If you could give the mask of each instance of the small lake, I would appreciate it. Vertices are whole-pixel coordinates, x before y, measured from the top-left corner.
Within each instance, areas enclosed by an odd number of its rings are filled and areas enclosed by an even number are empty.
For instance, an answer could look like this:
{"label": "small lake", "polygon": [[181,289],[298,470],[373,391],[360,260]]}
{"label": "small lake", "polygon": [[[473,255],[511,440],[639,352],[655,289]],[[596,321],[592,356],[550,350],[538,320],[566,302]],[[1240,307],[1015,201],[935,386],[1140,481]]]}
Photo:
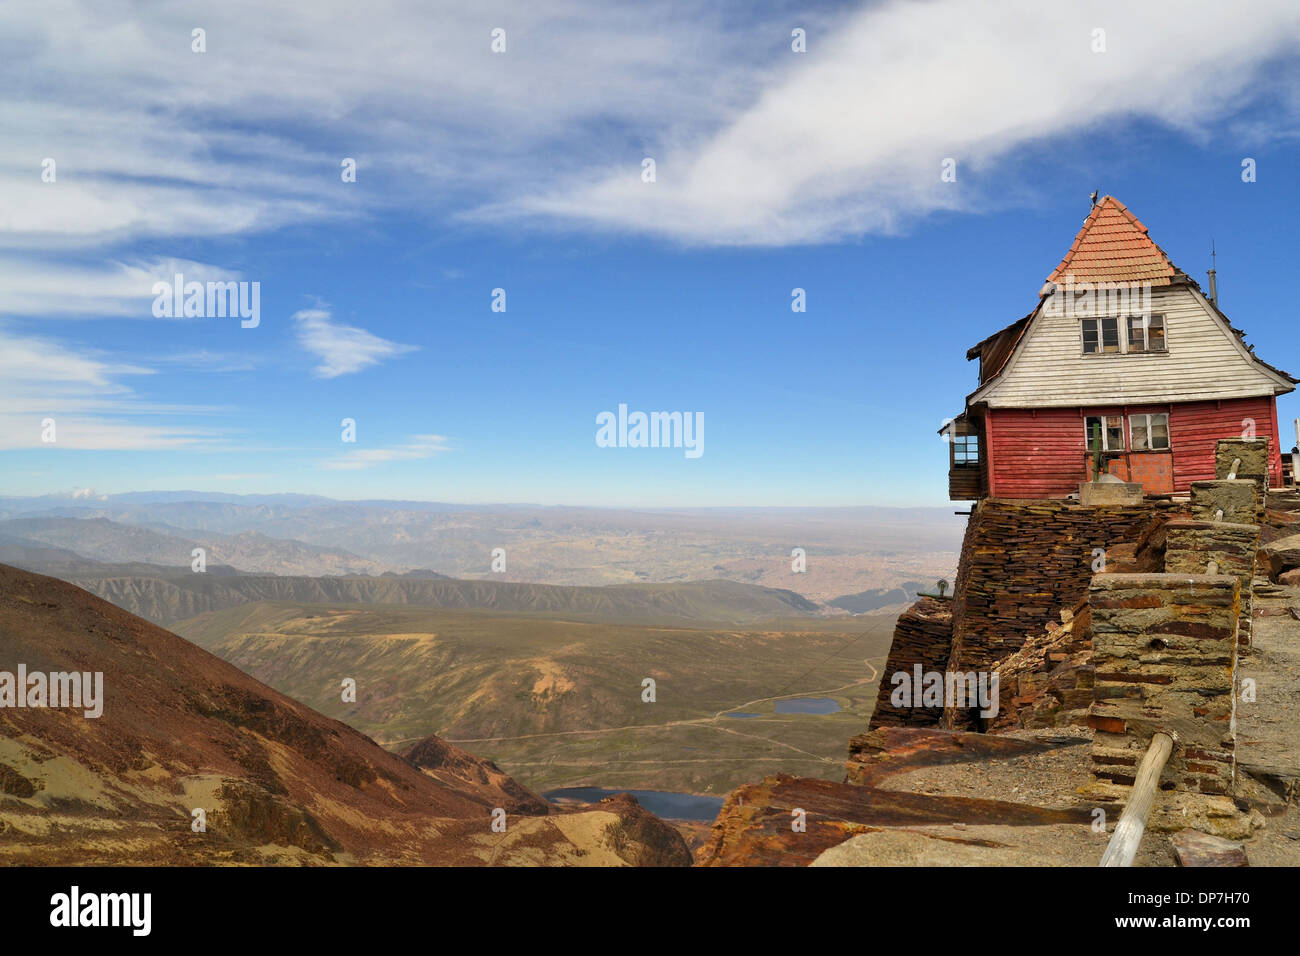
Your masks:
{"label": "small lake", "polygon": [[774,712],[781,713],[823,715],[835,713],[841,710],[840,705],[832,698],[821,697],[817,698],[794,698],[774,702]]}
{"label": "small lake", "polygon": [[762,716],[761,714],[753,712],[729,712],[723,714],[722,717],[733,718],[757,718]]}
{"label": "small lake", "polygon": [[545,799],[555,801],[574,801],[582,803],[595,803],[602,799],[620,793],[631,793],[646,810],[663,819],[711,822],[715,819],[723,803],[723,798],[681,793],[646,790],[610,789],[595,787],[577,787],[549,791],[542,794]]}

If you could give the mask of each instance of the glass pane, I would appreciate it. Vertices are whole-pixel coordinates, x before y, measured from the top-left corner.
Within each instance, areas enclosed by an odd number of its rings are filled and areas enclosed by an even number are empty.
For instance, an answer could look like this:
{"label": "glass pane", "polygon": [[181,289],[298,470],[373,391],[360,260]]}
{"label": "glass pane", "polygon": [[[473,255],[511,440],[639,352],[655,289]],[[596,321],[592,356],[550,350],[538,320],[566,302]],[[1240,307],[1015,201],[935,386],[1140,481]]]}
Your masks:
{"label": "glass pane", "polygon": [[1096,450],[1098,444],[1104,449],[1104,444],[1105,440],[1100,417],[1089,416],[1085,420],[1085,438],[1087,450],[1091,452]]}
{"label": "glass pane", "polygon": [[1149,347],[1151,351],[1165,351],[1165,341],[1164,322],[1162,316],[1152,316],[1149,325],[1149,336],[1150,343]]}
{"label": "glass pane", "polygon": [[1101,320],[1102,334],[1102,351],[1108,353],[1113,352],[1117,352],[1119,348],[1119,343],[1118,320],[1114,318],[1110,318]]}
{"label": "glass pane", "polygon": [[1151,415],[1151,444],[1153,448],[1166,449],[1170,447],[1168,428],[1168,419],[1167,414]]}
{"label": "glass pane", "polygon": [[1147,416],[1140,416],[1131,416],[1130,423],[1132,438],[1132,449],[1136,451],[1149,450]]}
{"label": "glass pane", "polygon": [[1098,333],[1096,320],[1082,320],[1084,351],[1085,354],[1094,353],[1098,352]]}
{"label": "glass pane", "polygon": [[1130,317],[1128,322],[1129,346],[1129,351],[1138,352],[1145,351],[1145,334],[1141,317]]}
{"label": "glass pane", "polygon": [[1106,450],[1123,450],[1125,447],[1123,421],[1121,416],[1113,416],[1107,418],[1106,439]]}

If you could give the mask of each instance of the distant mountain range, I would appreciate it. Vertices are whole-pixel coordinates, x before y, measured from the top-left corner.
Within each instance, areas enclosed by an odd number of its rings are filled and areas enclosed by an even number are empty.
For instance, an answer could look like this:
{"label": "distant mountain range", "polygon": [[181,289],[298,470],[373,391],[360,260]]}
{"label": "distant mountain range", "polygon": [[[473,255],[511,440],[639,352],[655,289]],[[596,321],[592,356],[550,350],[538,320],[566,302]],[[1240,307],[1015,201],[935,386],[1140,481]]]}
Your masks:
{"label": "distant mountain range", "polygon": [[256,531],[245,531],[231,535],[206,533],[198,537],[158,526],[121,524],[102,517],[25,517],[0,521],[0,545],[23,546],[43,545],[72,552],[81,557],[105,563],[141,563],[168,566],[190,566],[194,549],[203,548],[206,564],[226,565],[246,572],[280,574],[375,574],[394,569],[390,564],[366,559],[342,550],[319,547],[295,540],[273,538]]}
{"label": "distant mountain range", "polygon": [[[832,597],[824,605],[789,588],[726,579],[727,568],[719,565],[701,572],[703,580],[572,586],[507,580],[505,575],[462,581],[428,569],[395,571],[347,552],[249,532],[184,537],[151,527],[122,524],[105,518],[25,517],[0,521],[0,562],[68,579],[140,616],[165,626],[207,612],[268,600],[299,603],[413,605],[631,622],[743,624],[836,611],[858,614],[905,603],[923,586],[918,580]],[[781,574],[779,564],[765,573],[736,573],[736,577],[804,585],[807,575]],[[859,578],[843,566],[823,585],[830,591]],[[197,574],[188,564],[195,548],[204,549],[207,570]],[[825,557],[812,557],[813,570],[826,576]]]}
{"label": "distant mountain range", "polygon": [[[315,577],[369,575],[425,569],[454,578],[580,586],[641,583],[676,583],[716,579],[793,591],[822,604],[869,590],[888,590],[952,575],[964,523],[947,509],[821,508],[604,509],[526,505],[463,505],[427,502],[339,501],[304,495],[239,496],[192,492],[155,492],[108,495],[80,492],[70,496],[0,499],[0,546],[65,549],[85,559],[120,565],[138,564],[189,567],[193,548],[204,548],[209,568],[225,565],[242,572]],[[24,555],[8,551],[20,563]]]}
{"label": "distant mountain range", "polygon": [[160,574],[99,575],[93,572],[69,575],[77,585],[153,622],[168,624],[203,613],[264,601],[338,605],[416,605],[430,608],[477,609],[571,619],[670,624],[705,622],[741,624],[817,613],[819,606],[794,593],[718,580],[669,584],[580,587],[487,581],[467,581],[404,576],[364,577],[320,577],[197,574],[186,570]]}

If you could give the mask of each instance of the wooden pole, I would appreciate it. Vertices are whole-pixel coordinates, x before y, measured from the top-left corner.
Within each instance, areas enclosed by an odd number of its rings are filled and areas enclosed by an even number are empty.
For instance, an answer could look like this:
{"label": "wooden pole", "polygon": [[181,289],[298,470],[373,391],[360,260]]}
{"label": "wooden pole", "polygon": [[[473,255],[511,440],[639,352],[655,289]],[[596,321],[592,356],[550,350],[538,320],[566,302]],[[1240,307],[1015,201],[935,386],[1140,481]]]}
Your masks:
{"label": "wooden pole", "polygon": [[1124,867],[1131,866],[1144,832],[1147,819],[1153,804],[1160,775],[1172,752],[1174,740],[1170,734],[1159,732],[1153,735],[1151,742],[1139,766],[1130,797],[1113,832],[1100,864],[1103,867]]}

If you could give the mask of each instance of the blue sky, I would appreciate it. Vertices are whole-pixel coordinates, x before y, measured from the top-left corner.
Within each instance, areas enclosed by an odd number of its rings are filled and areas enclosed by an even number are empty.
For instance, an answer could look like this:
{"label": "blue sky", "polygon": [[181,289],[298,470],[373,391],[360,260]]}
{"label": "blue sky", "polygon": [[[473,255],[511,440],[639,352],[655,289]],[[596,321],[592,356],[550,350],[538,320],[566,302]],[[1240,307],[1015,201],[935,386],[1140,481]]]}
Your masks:
{"label": "blue sky", "polygon": [[[1123,200],[1180,267],[1202,283],[1216,241],[1222,306],[1266,361],[1300,374],[1300,350],[1289,285],[1298,248],[1296,71],[1300,13],[1265,2],[1244,21],[1210,4],[1180,4],[1176,26],[1159,5],[1096,4],[1086,15],[1022,4],[942,3],[772,7],[758,14],[702,6],[694,19],[657,5],[611,14],[578,2],[477,10],[386,4],[370,17],[269,18],[238,2],[132,23],[130,6],[65,4],[56,30],[31,13],[7,13],[0,57],[12,72],[0,105],[16,134],[0,148],[0,184],[10,198],[0,243],[0,494],[168,489],[590,505],[763,505],[944,504],[947,454],[935,431],[975,384],[967,347],[1028,311],[1083,220],[1093,188]],[[180,268],[187,276],[260,282],[260,325],[244,329],[235,318],[153,318],[151,286]],[[595,416],[618,407],[703,413],[705,450],[597,448]],[[1196,51],[1169,62],[1170,33],[1185,30]],[[1279,403],[1284,437],[1300,408],[1293,394]],[[788,49],[793,26],[807,29],[808,53]],[[357,182],[341,182],[341,158],[357,158]],[[507,29],[507,51],[491,53],[490,30]],[[940,163],[957,159],[957,182],[940,183]],[[792,288],[806,289],[807,313],[790,311]],[[357,443],[341,442],[341,419],[356,419]],[[54,444],[39,441],[43,417],[58,423]],[[206,53],[191,52],[193,26],[206,29]],[[643,157],[656,158],[656,182],[640,181]],[[41,182],[42,158],[57,160],[56,182]],[[1257,182],[1241,181],[1242,158],[1256,160]],[[506,290],[507,311],[492,312],[492,289]],[[1096,27],[1105,29],[1105,52],[1092,52]]]}

